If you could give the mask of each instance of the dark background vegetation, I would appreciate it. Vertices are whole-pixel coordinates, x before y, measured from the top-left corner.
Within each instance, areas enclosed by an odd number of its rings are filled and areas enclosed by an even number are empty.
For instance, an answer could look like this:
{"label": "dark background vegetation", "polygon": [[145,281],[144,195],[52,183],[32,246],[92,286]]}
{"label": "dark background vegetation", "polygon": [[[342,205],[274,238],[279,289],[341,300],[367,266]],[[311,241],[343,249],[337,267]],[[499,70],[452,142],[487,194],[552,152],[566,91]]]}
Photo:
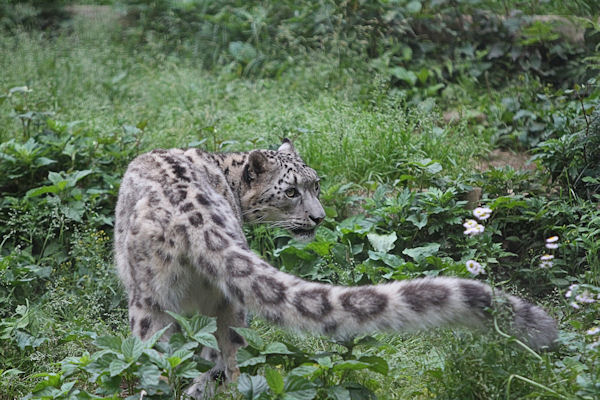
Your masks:
{"label": "dark background vegetation", "polygon": [[[194,353],[200,345],[212,346],[213,320],[177,317],[184,330],[169,343],[142,343],[128,334],[125,296],[113,272],[111,246],[113,211],[120,179],[130,159],[155,147],[193,146],[216,152],[277,146],[283,136],[292,138],[307,162],[324,178],[322,199],[329,216],[312,244],[295,243],[282,231],[257,226],[247,230],[253,249],[278,267],[311,280],[354,285],[425,276],[448,275],[470,277],[464,262],[474,258],[486,266],[486,275],[477,277],[545,306],[559,322],[562,332],[557,350],[537,355],[499,334],[446,331],[410,336],[380,334],[344,343],[286,333],[257,320],[243,334],[251,345],[239,354],[243,377],[223,394],[224,398],[360,399],[365,398],[598,398],[600,394],[599,324],[600,284],[600,90],[598,83],[600,33],[599,0],[553,1],[416,0],[380,1],[116,1],[75,3],[67,1],[3,1],[0,11],[0,398],[139,398],[143,388],[150,398],[178,398],[189,379],[209,366]],[[462,224],[476,204],[494,209],[483,235],[467,239]],[[539,267],[546,237],[558,234],[560,245],[551,268]]]}

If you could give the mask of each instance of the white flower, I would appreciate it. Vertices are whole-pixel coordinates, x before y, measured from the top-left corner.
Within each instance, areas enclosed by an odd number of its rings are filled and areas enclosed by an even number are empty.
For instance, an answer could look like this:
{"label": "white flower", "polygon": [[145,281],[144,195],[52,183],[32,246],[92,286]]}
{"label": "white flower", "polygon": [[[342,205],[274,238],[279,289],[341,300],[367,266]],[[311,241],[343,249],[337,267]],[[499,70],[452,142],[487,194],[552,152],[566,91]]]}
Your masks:
{"label": "white flower", "polygon": [[556,249],[559,247],[557,242],[558,242],[559,239],[558,236],[553,236],[548,238],[547,237],[545,247],[549,249]]}
{"label": "white flower", "polygon": [[598,340],[594,342],[589,345],[589,347],[590,349],[594,349],[599,346],[600,346],[600,340]]}
{"label": "white flower", "polygon": [[589,335],[595,335],[599,333],[600,333],[600,327],[594,327],[586,331],[586,334]]}
{"label": "white flower", "polygon": [[469,272],[474,275],[477,276],[477,275],[485,273],[485,269],[481,264],[474,260],[468,260],[466,263],[466,267]]}
{"label": "white flower", "polygon": [[463,225],[466,229],[463,234],[470,236],[474,236],[483,233],[485,229],[483,225],[479,224],[474,220],[472,219],[468,219]]}
{"label": "white flower", "polygon": [[546,254],[540,257],[542,258],[539,258],[543,261],[550,261],[555,258],[554,257],[553,255]]}
{"label": "white flower", "polygon": [[569,290],[565,293],[565,297],[568,298],[570,298],[572,295],[572,291],[577,289],[578,285],[576,284],[571,284],[568,289]]}
{"label": "white flower", "polygon": [[467,229],[475,227],[478,225],[479,225],[476,220],[471,219],[467,219],[463,224],[463,228],[464,227]]}
{"label": "white flower", "polygon": [[478,207],[473,210],[473,214],[477,219],[481,220],[485,220],[489,218],[492,213],[491,209],[487,207]]}
{"label": "white flower", "polygon": [[559,240],[558,236],[554,236],[550,237],[546,239],[546,243],[554,243],[558,241]]}
{"label": "white flower", "polygon": [[576,296],[576,300],[579,302],[584,303],[590,304],[588,303],[593,303],[596,301],[591,295],[590,297],[590,293],[587,290],[582,293]]}
{"label": "white flower", "polygon": [[580,306],[575,302],[571,302],[570,305],[575,309],[580,309]]}
{"label": "white flower", "polygon": [[539,265],[540,268],[545,269],[549,268],[553,266],[553,262],[551,261],[542,261]]}
{"label": "white flower", "polygon": [[481,220],[485,220],[489,218],[492,212],[491,208],[485,207],[478,207],[473,210],[473,214],[477,219]]}

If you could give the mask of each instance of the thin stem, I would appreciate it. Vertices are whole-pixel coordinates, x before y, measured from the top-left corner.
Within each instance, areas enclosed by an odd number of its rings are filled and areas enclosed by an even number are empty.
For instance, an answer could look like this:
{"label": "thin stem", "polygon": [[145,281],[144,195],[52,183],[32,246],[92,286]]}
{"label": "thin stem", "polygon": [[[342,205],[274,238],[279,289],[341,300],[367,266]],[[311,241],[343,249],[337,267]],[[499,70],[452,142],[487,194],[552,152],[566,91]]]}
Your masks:
{"label": "thin stem", "polygon": [[503,337],[504,337],[513,341],[519,345],[523,348],[540,361],[543,361],[543,358],[532,349],[524,343],[518,339],[504,332],[499,328],[496,316],[494,316],[494,327],[497,332]]}
{"label": "thin stem", "polygon": [[584,160],[587,164],[588,160],[587,159],[587,139],[589,135],[590,123],[590,122],[586,114],[585,106],[583,101],[583,97],[581,96],[580,95],[579,100],[582,110],[583,115],[586,125],[585,133],[586,139],[584,143],[583,150],[583,154]]}
{"label": "thin stem", "polygon": [[510,399],[510,387],[511,383],[514,378],[521,380],[534,386],[544,390],[560,398],[564,399],[568,399],[566,396],[562,395],[546,386],[539,383],[530,379],[516,374],[512,374],[509,378],[507,382],[506,393],[506,400]]}

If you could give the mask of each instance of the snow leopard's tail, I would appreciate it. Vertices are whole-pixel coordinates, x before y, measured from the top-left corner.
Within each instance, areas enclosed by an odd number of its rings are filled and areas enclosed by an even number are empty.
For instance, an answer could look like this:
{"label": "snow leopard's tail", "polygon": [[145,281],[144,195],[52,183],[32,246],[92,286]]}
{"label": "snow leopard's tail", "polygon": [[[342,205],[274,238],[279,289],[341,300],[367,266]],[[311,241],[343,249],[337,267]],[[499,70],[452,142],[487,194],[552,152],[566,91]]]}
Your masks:
{"label": "snow leopard's tail", "polygon": [[436,327],[457,325],[475,327],[493,324],[490,311],[496,299],[507,304],[512,314],[512,333],[536,349],[552,346],[557,337],[556,323],[544,310],[517,297],[493,291],[488,285],[475,280],[445,277],[417,279],[384,284],[354,287],[344,287],[306,281],[272,267],[250,251],[240,248],[231,252],[223,262],[226,267],[216,269],[219,276],[216,281],[228,298],[275,323],[295,329],[324,334],[340,338],[377,331],[413,331]]}

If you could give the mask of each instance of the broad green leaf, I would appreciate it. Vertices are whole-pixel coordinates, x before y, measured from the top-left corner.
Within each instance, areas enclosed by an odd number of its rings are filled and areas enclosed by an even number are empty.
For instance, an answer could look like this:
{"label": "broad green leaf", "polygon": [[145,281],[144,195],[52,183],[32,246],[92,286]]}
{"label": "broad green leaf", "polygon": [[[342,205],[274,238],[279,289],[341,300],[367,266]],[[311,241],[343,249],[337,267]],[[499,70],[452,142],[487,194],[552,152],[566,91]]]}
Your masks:
{"label": "broad green leaf", "polygon": [[45,379],[37,383],[32,392],[38,392],[45,388],[49,387],[53,387],[58,388],[61,382],[61,377],[59,374],[39,373],[32,376],[34,378],[40,377],[44,377]]}
{"label": "broad green leaf", "polygon": [[201,372],[197,369],[196,370],[195,364],[192,360],[185,362],[182,363],[176,368],[175,373],[176,376],[186,378],[195,378],[200,375]]}
{"label": "broad green leaf", "polygon": [[169,328],[171,328],[172,324],[172,322],[165,327],[159,331],[155,332],[151,338],[144,342],[146,348],[148,349],[153,347],[156,343]]}
{"label": "broad green leaf", "polygon": [[293,375],[306,377],[311,375],[316,372],[319,368],[313,365],[302,365],[300,366],[295,368],[288,373],[288,377]]}
{"label": "broad green leaf", "polygon": [[179,365],[182,361],[182,360],[180,357],[176,356],[170,356],[172,357],[168,357],[167,360],[171,368],[174,368]]}
{"label": "broad green leaf", "polygon": [[3,377],[12,377],[17,376],[24,373],[24,371],[19,370],[15,368],[10,368],[12,369],[4,370],[5,371],[0,370],[1,371],[0,376]]}
{"label": "broad green leaf", "polygon": [[326,356],[325,357],[321,357],[316,360],[319,365],[328,369],[332,368],[333,366],[333,362],[331,358],[332,357]]}
{"label": "broad green leaf", "polygon": [[34,164],[36,167],[40,167],[56,163],[56,161],[52,159],[50,159],[46,157],[39,157],[35,159]]}
{"label": "broad green leaf", "polygon": [[336,230],[344,234],[352,233],[361,234],[365,234],[371,231],[374,226],[375,226],[375,222],[367,218],[363,215],[356,215],[345,219],[336,226]]}
{"label": "broad green leaf", "polygon": [[410,13],[415,14],[420,12],[422,8],[422,5],[420,1],[414,0],[415,1],[411,1],[405,6],[407,11]]}
{"label": "broad green leaf", "polygon": [[293,354],[293,352],[289,351],[286,345],[282,343],[278,342],[272,342],[274,343],[270,343],[266,346],[265,350],[261,351],[261,354]]}
{"label": "broad green leaf", "polygon": [[194,334],[193,330],[189,322],[185,317],[178,314],[170,311],[166,311],[169,315],[175,319],[184,332],[190,336]]}
{"label": "broad green leaf", "polygon": [[436,174],[442,171],[443,169],[442,165],[441,164],[437,162],[433,162],[433,163],[427,165],[426,167],[426,171],[431,174]]}
{"label": "broad green leaf", "polygon": [[161,374],[160,370],[154,365],[146,363],[141,365],[137,371],[135,375],[140,378],[142,387],[153,386],[158,385]]}
{"label": "broad green leaf", "polygon": [[193,357],[194,353],[193,351],[186,349],[179,349],[173,353],[172,356],[180,358],[181,362],[182,362],[192,357]]}
{"label": "broad green leaf", "polygon": [[121,351],[123,355],[127,361],[136,361],[142,354],[145,349],[145,346],[141,339],[135,336],[130,336],[123,340],[121,347]]}
{"label": "broad green leaf", "polygon": [[327,392],[330,397],[331,398],[335,400],[352,400],[349,390],[344,387],[340,386],[335,386],[327,388]]}
{"label": "broad green leaf", "polygon": [[380,260],[384,262],[387,265],[391,267],[397,267],[403,264],[404,260],[400,257],[393,254],[378,252],[376,252],[369,250],[368,253],[370,259],[375,261]]}
{"label": "broad green leaf", "polygon": [[31,189],[27,191],[25,196],[29,198],[33,197],[37,197],[47,193],[51,193],[55,194],[61,191],[57,185],[49,185]]}
{"label": "broad green leaf", "polygon": [[205,346],[215,349],[219,349],[217,341],[215,337],[212,333],[208,333],[200,332],[192,336],[192,338],[202,345]]}
{"label": "broad green leaf", "polygon": [[380,357],[376,356],[361,356],[358,361],[363,362],[369,364],[368,369],[379,373],[383,375],[387,375],[389,370],[388,364],[386,360]]}
{"label": "broad green leaf", "polygon": [[367,238],[375,250],[375,251],[380,252],[386,253],[394,248],[394,244],[397,239],[397,236],[395,232],[390,233],[392,234],[381,234],[371,233],[367,234]]}
{"label": "broad green leaf", "polygon": [[67,394],[73,388],[76,383],[76,381],[70,381],[72,382],[67,382],[62,385],[61,386],[60,391],[61,389],[62,394]]}
{"label": "broad green leaf", "polygon": [[195,314],[190,320],[190,324],[193,332],[198,333],[212,333],[216,332],[217,328],[216,318],[204,316],[199,314]]}
{"label": "broad green leaf", "polygon": [[335,372],[346,370],[359,370],[366,369],[369,367],[369,363],[363,362],[356,360],[343,360],[345,361],[340,361],[335,363],[333,370]]}
{"label": "broad green leaf", "polygon": [[45,337],[35,337],[25,332],[17,330],[13,334],[19,348],[23,350],[28,347],[35,348],[39,347],[40,345],[49,340],[49,338]]}
{"label": "broad green leaf", "polygon": [[408,222],[412,222],[414,226],[418,228],[419,230],[425,226],[427,226],[426,225],[428,221],[428,217],[426,213],[420,213],[416,214],[412,214],[406,218]]}
{"label": "broad green leaf", "polygon": [[93,171],[91,170],[79,170],[81,171],[76,171],[72,173],[67,176],[67,181],[69,182],[69,186],[73,186],[80,180],[89,175],[93,173]]}
{"label": "broad green leaf", "polygon": [[246,358],[246,354],[242,355],[241,359],[240,360],[240,355],[238,351],[238,366],[240,367],[244,367],[256,365],[263,364],[266,362],[266,356],[262,355],[258,356],[254,356]]}
{"label": "broad green leaf", "polygon": [[247,343],[251,346],[259,350],[264,349],[265,345],[263,339],[259,336],[257,332],[252,329],[248,328],[234,327],[230,329],[232,329],[246,339]]}
{"label": "broad green leaf", "polygon": [[415,73],[400,66],[392,68],[390,70],[391,75],[398,79],[412,86],[414,86],[417,80],[417,77]]}
{"label": "broad green leaf", "polygon": [[130,366],[134,363],[132,362],[126,362],[122,360],[118,359],[115,359],[110,363],[109,368],[110,376],[112,377],[116,376],[120,374]]}
{"label": "broad green leaf", "polygon": [[144,352],[149,358],[151,362],[157,365],[162,369],[167,370],[169,366],[169,364],[165,357],[163,353],[161,353],[153,349],[148,349],[144,350]]}
{"label": "broad green leaf", "polygon": [[407,255],[412,258],[417,262],[422,260],[427,257],[437,254],[441,245],[437,243],[430,243],[426,245],[419,247],[407,249],[404,249],[402,253]]}
{"label": "broad green leaf", "polygon": [[311,400],[315,398],[317,393],[315,384],[311,382],[305,378],[299,376],[293,375],[286,378],[285,382],[283,399],[290,400]]}
{"label": "broad green leaf", "polygon": [[242,62],[247,64],[254,60],[257,56],[257,52],[251,44],[239,41],[229,42],[229,51],[232,56],[236,59],[236,61]]}
{"label": "broad green leaf", "polygon": [[275,369],[267,366],[265,370],[265,376],[267,383],[274,394],[278,395],[283,393],[284,387],[284,381],[280,373]]}
{"label": "broad green leaf", "polygon": [[256,399],[263,393],[268,390],[268,385],[266,379],[262,376],[251,376],[244,373],[239,377],[238,382],[238,389],[245,399],[251,400]]}

